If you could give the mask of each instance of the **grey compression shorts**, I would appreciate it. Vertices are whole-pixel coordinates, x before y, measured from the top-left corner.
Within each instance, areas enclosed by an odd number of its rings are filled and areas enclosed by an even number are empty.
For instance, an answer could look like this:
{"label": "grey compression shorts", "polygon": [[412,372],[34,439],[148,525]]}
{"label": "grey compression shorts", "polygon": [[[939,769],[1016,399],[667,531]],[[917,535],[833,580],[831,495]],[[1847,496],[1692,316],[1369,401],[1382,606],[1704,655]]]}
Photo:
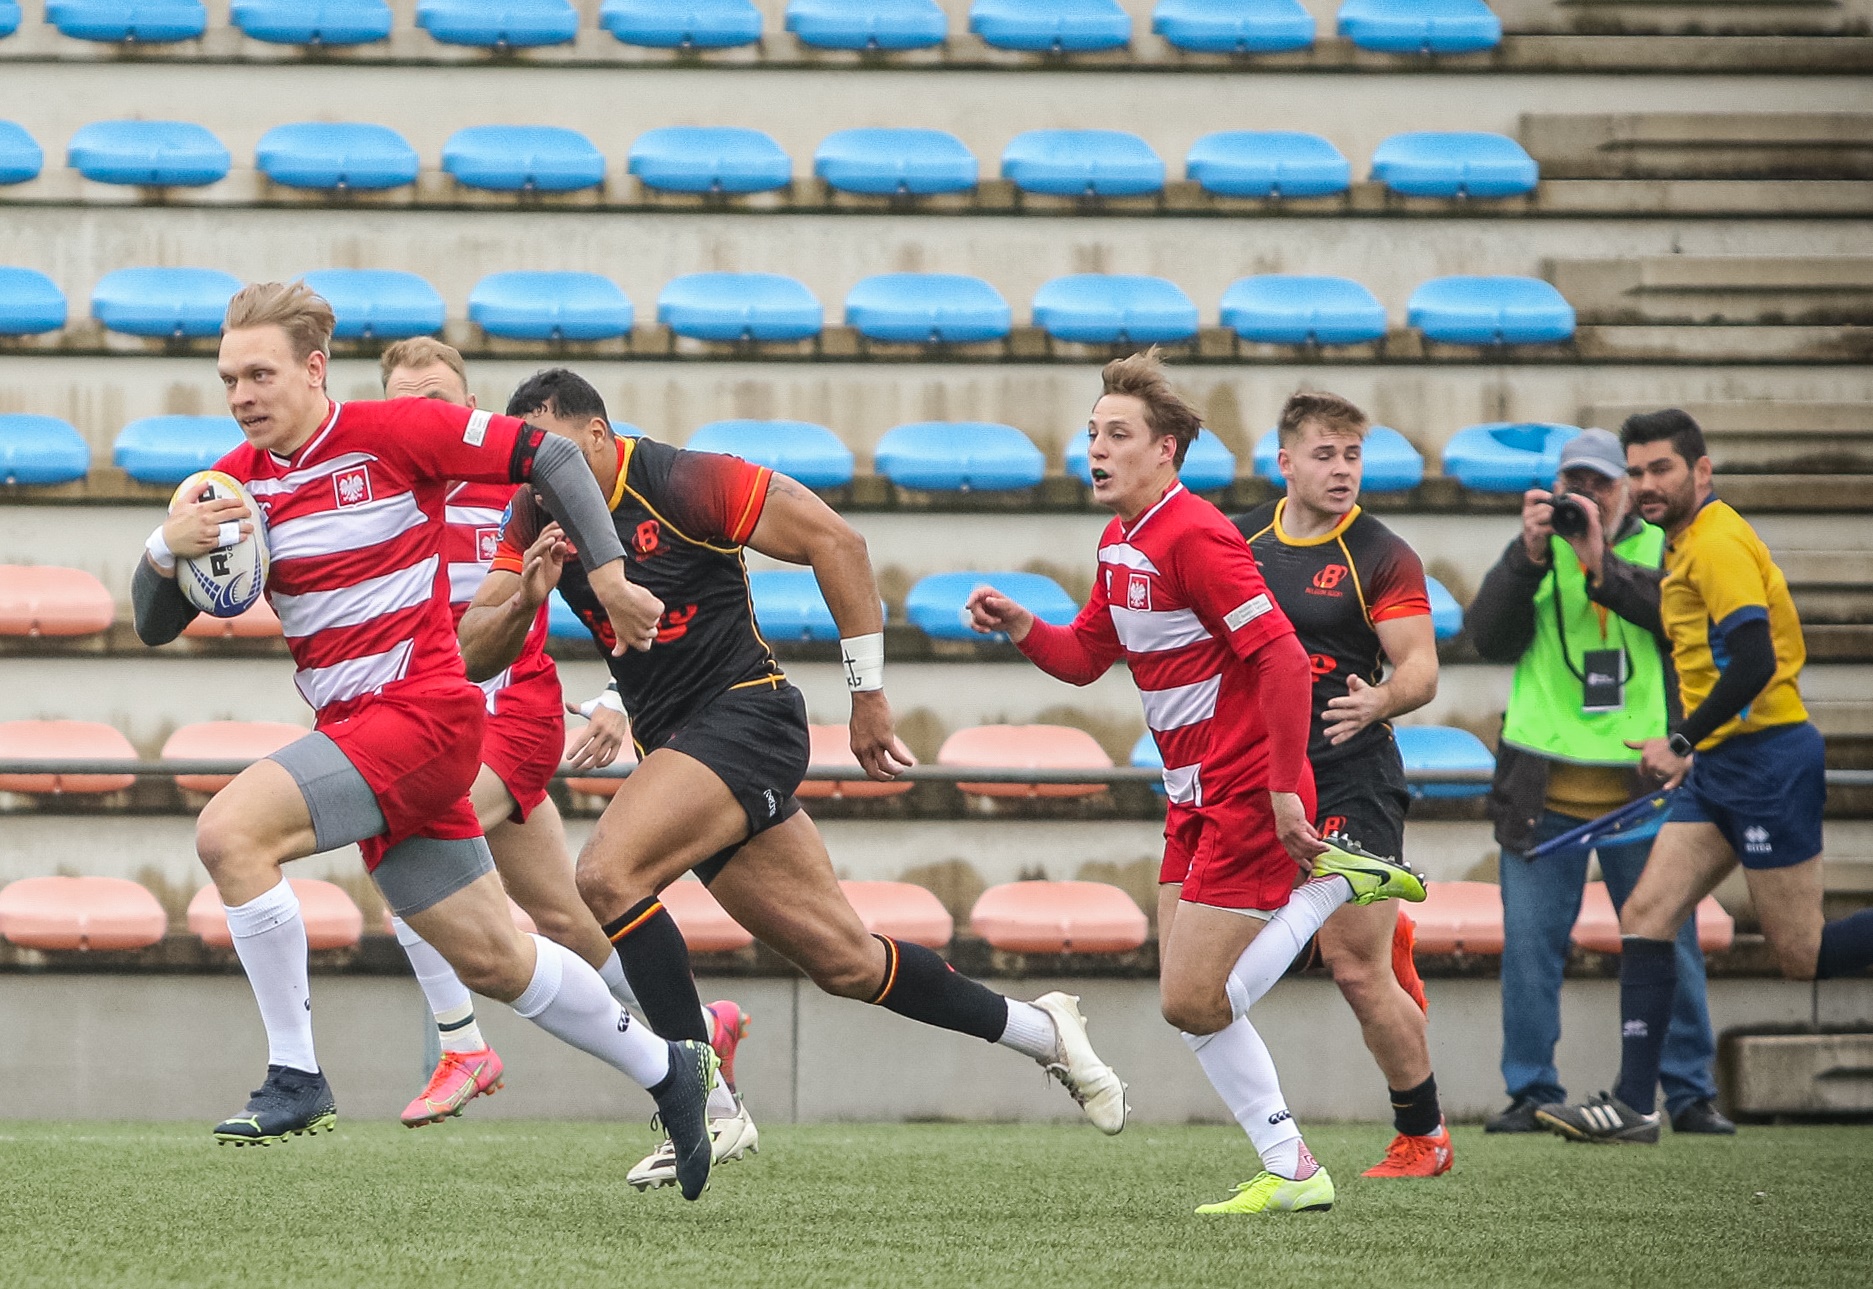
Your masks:
{"label": "grey compression shorts", "polygon": [[[322,853],[384,833],[384,817],[367,782],[330,737],[316,731],[269,756],[289,772],[300,789],[312,820],[317,850]],[[485,838],[445,839],[410,837],[387,851],[371,877],[394,914],[402,918],[423,911],[495,870]]]}

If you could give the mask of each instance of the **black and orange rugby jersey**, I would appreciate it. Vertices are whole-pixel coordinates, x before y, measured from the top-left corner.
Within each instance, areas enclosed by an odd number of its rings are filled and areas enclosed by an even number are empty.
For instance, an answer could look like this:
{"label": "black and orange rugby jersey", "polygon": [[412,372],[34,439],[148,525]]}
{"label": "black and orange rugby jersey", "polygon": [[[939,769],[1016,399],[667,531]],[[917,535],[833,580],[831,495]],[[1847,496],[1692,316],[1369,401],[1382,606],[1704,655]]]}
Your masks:
{"label": "black and orange rugby jersey", "polygon": [[[762,515],[772,471],[728,455],[681,450],[652,440],[619,436],[619,477],[608,501],[624,548],[628,578],[657,596],[666,606],[653,647],[611,656],[616,638],[578,560],[567,561],[557,589],[592,634],[616,680],[640,750],[658,746],[693,713],[729,688],[786,684],[784,674],[757,628],[742,548]],[[493,569],[520,573],[525,551],[550,518],[531,488],[522,488],[510,503]]]}
{"label": "black and orange rugby jersey", "polygon": [[1422,563],[1410,546],[1381,522],[1355,506],[1334,529],[1315,538],[1297,539],[1282,531],[1285,498],[1232,520],[1245,536],[1271,592],[1292,623],[1309,657],[1314,679],[1309,759],[1316,767],[1356,756],[1391,736],[1388,723],[1376,723],[1340,745],[1332,746],[1325,735],[1327,704],[1348,692],[1348,678],[1354,674],[1375,685],[1383,678],[1384,654],[1374,624],[1392,619],[1431,614]]}

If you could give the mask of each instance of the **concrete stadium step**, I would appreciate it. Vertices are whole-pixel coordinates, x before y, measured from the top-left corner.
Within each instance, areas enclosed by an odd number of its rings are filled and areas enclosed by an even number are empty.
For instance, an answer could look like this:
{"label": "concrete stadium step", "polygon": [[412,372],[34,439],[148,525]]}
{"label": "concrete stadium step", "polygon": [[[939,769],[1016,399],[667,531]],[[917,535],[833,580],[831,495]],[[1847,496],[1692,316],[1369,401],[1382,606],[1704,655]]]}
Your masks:
{"label": "concrete stadium step", "polygon": [[[1702,426],[1717,469],[1722,472],[1812,473],[1823,475],[1861,473],[1873,468],[1873,402],[1747,401],[1688,402],[1680,405]],[[1579,424],[1617,428],[1628,415],[1654,409],[1637,404],[1594,404],[1581,409]]]}
{"label": "concrete stadium step", "polygon": [[1701,256],[1687,254],[1656,257],[1549,261],[1542,272],[1567,298],[1583,324],[1757,324],[1811,326],[1864,324],[1873,320],[1873,256]]}
{"label": "concrete stadium step", "polygon": [[1842,33],[1865,30],[1870,14],[1865,0],[1494,0],[1492,7],[1502,19],[1506,31],[1641,36],[1659,34],[1714,35],[1733,34],[1770,35]]}
{"label": "concrete stadium step", "polygon": [[1652,111],[1630,106],[1620,114],[1565,114],[1537,111],[1523,116],[1518,138],[1541,165],[1543,179],[1677,179],[1844,180],[1873,178],[1873,114],[1865,111],[1814,111],[1814,100],[1805,105],[1757,105],[1752,112]]}

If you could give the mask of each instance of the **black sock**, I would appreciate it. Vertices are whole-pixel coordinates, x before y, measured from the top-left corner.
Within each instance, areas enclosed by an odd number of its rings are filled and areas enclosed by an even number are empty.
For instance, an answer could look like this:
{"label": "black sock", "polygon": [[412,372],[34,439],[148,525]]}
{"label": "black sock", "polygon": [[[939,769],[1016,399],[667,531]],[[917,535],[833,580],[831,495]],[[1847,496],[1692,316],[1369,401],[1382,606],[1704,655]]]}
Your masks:
{"label": "black sock", "polygon": [[991,1043],[1000,1039],[1007,1025],[1007,999],[957,972],[942,957],[926,947],[909,943],[901,943],[883,935],[874,935],[885,947],[887,958],[883,984],[869,1002],[919,1022],[979,1037]]}
{"label": "black sock", "polygon": [[1622,941],[1620,988],[1622,1023],[1622,1062],[1614,1093],[1623,1103],[1643,1114],[1655,1110],[1660,1061],[1676,987],[1675,941],[1626,936]]}
{"label": "black sock", "polygon": [[654,1032],[669,1041],[691,1039],[707,1043],[709,1036],[691,969],[686,943],[672,918],[659,900],[654,897],[638,902],[618,918],[604,925],[604,932],[617,949],[629,984]]}
{"label": "black sock", "polygon": [[1442,1121],[1434,1074],[1415,1087],[1404,1091],[1388,1089],[1394,1116],[1395,1131],[1403,1135],[1427,1136],[1436,1132]]}
{"label": "black sock", "polygon": [[1873,964],[1873,909],[1868,909],[1827,923],[1823,926],[1816,969],[1816,978],[1824,979],[1857,974]]}

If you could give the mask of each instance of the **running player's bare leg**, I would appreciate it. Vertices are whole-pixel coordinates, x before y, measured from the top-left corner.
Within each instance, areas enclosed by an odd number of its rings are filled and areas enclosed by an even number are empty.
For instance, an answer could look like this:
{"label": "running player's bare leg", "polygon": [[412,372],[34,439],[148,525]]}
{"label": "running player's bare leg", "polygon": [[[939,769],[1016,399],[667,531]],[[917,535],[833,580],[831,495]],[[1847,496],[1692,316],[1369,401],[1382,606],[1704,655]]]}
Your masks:
{"label": "running player's bare leg", "polygon": [[211,799],[197,819],[196,849],[224,904],[231,908],[248,902],[278,886],[283,877],[281,864],[316,853],[316,841],[311,817],[298,784],[284,767],[268,759],[251,765]]}
{"label": "running player's bare leg", "polygon": [[1333,912],[1318,934],[1319,949],[1338,987],[1359,1021],[1365,1043],[1392,1089],[1414,1089],[1432,1076],[1432,1066],[1428,1048],[1426,1016],[1398,981],[1392,960],[1393,942],[1398,913],[1396,901],[1384,901],[1365,906],[1347,905]]}
{"label": "running player's bare leg", "polygon": [[470,800],[485,831],[496,868],[509,896],[533,919],[539,933],[573,951],[595,968],[603,968],[614,953],[593,915],[579,895],[561,818],[551,797],[541,802],[522,823],[514,819],[515,799],[495,771],[483,765],[471,789]]}

